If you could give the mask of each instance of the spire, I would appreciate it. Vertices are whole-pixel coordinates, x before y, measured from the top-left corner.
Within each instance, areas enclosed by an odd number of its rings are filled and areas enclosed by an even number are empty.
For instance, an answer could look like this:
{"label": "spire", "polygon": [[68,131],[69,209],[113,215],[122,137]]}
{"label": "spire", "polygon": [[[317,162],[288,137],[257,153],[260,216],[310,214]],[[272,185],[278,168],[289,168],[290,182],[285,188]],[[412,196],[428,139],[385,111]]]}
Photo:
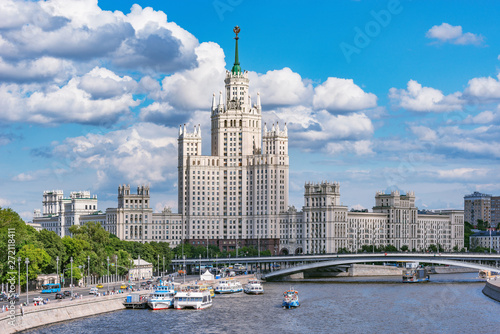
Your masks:
{"label": "spire", "polygon": [[198,137],[201,137],[201,126],[202,125],[198,124]]}
{"label": "spire", "polygon": [[261,106],[260,94],[258,91],[257,96],[257,108],[260,108]]}
{"label": "spire", "polygon": [[238,42],[239,36],[238,38],[238,33],[240,33],[240,29],[237,25],[233,30],[233,31],[236,35],[236,37],[234,39],[236,40],[235,45],[235,60],[234,64],[232,68],[232,74],[241,74],[241,69],[239,61],[238,46]]}
{"label": "spire", "polygon": [[216,100],[215,93],[213,93],[212,104],[212,111],[216,109],[217,105],[216,104]]}
{"label": "spire", "polygon": [[179,136],[183,135],[182,134],[182,127],[183,126],[179,125]]}
{"label": "spire", "polygon": [[223,104],[223,98],[222,91],[220,91],[219,96],[219,106],[222,106]]}

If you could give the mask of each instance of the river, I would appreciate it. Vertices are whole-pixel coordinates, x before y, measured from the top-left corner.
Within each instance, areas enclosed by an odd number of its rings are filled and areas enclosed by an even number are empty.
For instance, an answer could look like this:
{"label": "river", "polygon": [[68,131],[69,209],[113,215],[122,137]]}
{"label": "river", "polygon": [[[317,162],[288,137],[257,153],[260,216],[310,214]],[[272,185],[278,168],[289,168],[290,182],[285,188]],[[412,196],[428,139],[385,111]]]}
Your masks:
{"label": "river", "polygon": [[[55,333],[61,334],[88,333],[248,333],[434,333],[498,333],[500,328],[500,303],[481,294],[485,283],[476,281],[477,273],[432,275],[430,283],[402,284],[400,277],[391,277],[324,279],[288,282],[264,283],[265,294],[256,296],[240,294],[216,296],[212,307],[204,310],[125,310],[43,327],[25,332],[30,334]],[[286,310],[281,308],[282,292],[292,286],[299,291],[301,305],[298,309]]]}

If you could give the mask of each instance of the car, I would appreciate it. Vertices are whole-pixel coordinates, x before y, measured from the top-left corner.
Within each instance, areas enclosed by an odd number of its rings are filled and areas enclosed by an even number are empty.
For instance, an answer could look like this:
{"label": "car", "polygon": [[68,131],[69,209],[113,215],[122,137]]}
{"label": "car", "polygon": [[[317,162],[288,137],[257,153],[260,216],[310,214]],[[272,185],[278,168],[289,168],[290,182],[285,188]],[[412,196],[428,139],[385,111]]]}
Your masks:
{"label": "car", "polygon": [[100,289],[101,288],[103,288],[103,285],[102,284],[98,284],[96,287]]}
{"label": "car", "polygon": [[16,293],[9,295],[6,300],[10,301],[9,302],[13,300],[15,301],[19,301],[19,295]]}
{"label": "car", "polygon": [[127,287],[127,285],[123,284],[120,286],[120,289],[126,289]]}
{"label": "car", "polygon": [[0,301],[8,300],[8,296],[7,295],[2,293],[1,295],[0,293]]}
{"label": "car", "polygon": [[152,284],[152,282],[153,281],[149,280],[145,283],[150,284]]}
{"label": "car", "polygon": [[147,284],[146,282],[143,282],[139,285],[144,286],[148,285]]}
{"label": "car", "polygon": [[33,302],[43,302],[44,299],[42,297],[38,296],[33,298]]}
{"label": "car", "polygon": [[96,287],[92,287],[89,292],[89,294],[98,294],[98,289]]}
{"label": "car", "polygon": [[65,297],[66,296],[62,293],[58,293],[60,292],[56,293],[55,298],[56,299],[64,299]]}
{"label": "car", "polygon": [[64,296],[71,296],[71,291],[66,290],[66,291],[63,292]]}

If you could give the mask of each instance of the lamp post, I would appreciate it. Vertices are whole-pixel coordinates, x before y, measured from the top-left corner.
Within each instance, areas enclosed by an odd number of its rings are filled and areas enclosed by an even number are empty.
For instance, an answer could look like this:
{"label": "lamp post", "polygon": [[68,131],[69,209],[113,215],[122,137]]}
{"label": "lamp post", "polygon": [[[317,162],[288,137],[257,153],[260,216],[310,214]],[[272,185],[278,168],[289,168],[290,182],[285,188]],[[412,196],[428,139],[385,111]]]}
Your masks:
{"label": "lamp post", "polygon": [[29,258],[27,258],[25,259],[26,267],[26,301],[27,305],[29,304],[28,291],[29,290],[28,287],[28,281],[29,283],[28,274],[28,265],[30,261],[29,262]]}
{"label": "lamp post", "polygon": [[158,276],[160,276],[160,267],[159,258],[159,254],[157,254],[157,267],[158,271],[157,272]]}
{"label": "lamp post", "polygon": [[163,267],[162,278],[164,274],[165,276],[165,256],[163,256],[163,262],[162,260]]}
{"label": "lamp post", "polygon": [[87,257],[88,263],[88,271],[87,284],[89,283],[90,277],[90,256]]}
{"label": "lamp post", "polygon": [[21,292],[20,277],[20,267],[21,257],[18,257],[18,284],[18,295],[19,297]]}
{"label": "lamp post", "polygon": [[71,296],[73,299],[73,278],[72,274],[73,272],[72,268],[73,262],[73,257],[70,258],[71,270]]}
{"label": "lamp post", "polygon": [[186,268],[186,257],[187,256],[183,255],[184,264],[183,265],[183,281],[185,284]]}
{"label": "lamp post", "polygon": [[56,265],[57,279],[57,283],[61,284],[60,283],[59,274],[59,266],[58,264],[59,260],[59,256],[56,256]]}
{"label": "lamp post", "polygon": [[109,294],[109,255],[107,258],[107,291]]}
{"label": "lamp post", "polygon": [[199,273],[201,277],[201,254],[199,254],[199,262],[200,260],[199,265]]}
{"label": "lamp post", "polygon": [[115,282],[118,282],[119,281],[118,272],[118,255],[115,254],[114,259],[115,257]]}

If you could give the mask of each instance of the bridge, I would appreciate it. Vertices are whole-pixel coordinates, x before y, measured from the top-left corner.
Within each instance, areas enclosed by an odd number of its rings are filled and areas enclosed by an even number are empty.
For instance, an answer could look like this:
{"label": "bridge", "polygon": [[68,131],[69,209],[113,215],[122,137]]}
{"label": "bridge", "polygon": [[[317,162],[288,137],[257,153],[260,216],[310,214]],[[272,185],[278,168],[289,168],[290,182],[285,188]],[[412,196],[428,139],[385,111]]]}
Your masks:
{"label": "bridge", "polygon": [[[316,269],[349,264],[362,263],[387,262],[418,262],[448,265],[470,268],[478,270],[488,270],[499,271],[500,254],[476,253],[361,253],[359,254],[332,254],[310,255],[300,255],[257,257],[219,258],[178,259],[172,260],[171,266],[175,269],[185,266],[190,267],[199,265],[203,266],[208,264],[212,265],[241,263],[248,268],[248,265],[258,265],[262,272],[262,279],[271,280],[281,277]],[[493,262],[495,266],[491,265]]]}

